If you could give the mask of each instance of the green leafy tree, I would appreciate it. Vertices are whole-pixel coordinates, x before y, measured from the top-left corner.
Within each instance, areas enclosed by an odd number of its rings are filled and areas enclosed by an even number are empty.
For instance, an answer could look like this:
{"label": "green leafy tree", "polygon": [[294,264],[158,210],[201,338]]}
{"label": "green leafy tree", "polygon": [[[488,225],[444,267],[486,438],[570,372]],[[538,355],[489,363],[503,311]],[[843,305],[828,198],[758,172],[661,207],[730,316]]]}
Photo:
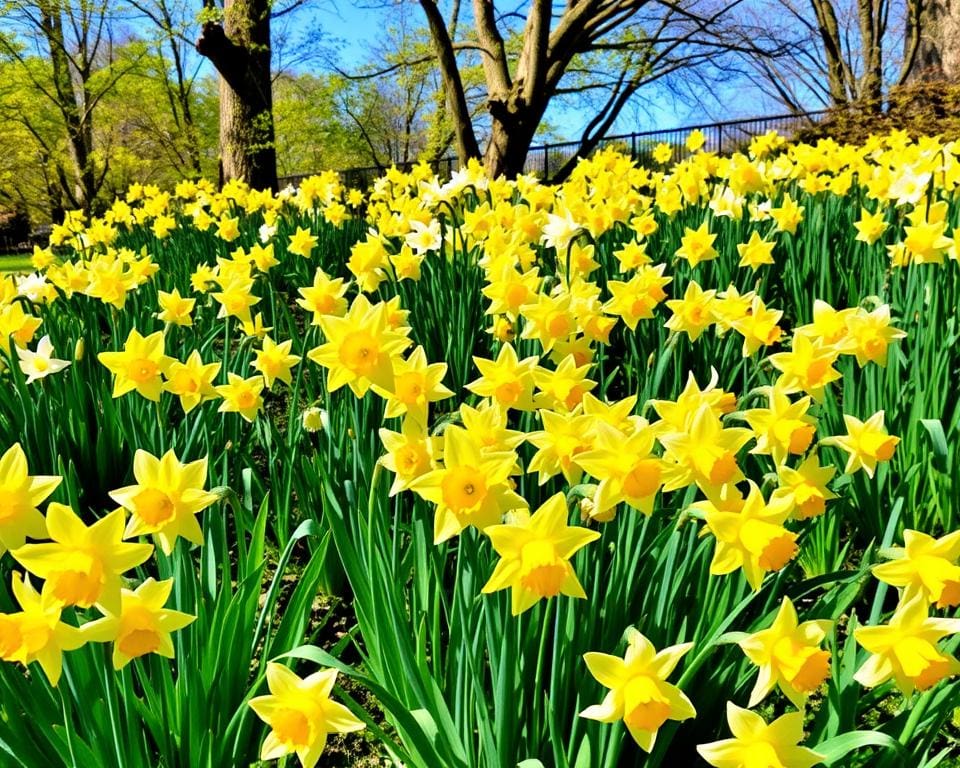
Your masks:
{"label": "green leafy tree", "polygon": [[[106,0],[78,0],[10,0],[1,9],[4,31],[0,36],[0,55],[17,65],[33,86],[36,98],[53,106],[65,135],[71,168],[59,165],[57,169],[61,195],[69,205],[90,210],[104,182],[108,168],[97,161],[94,142],[94,115],[97,105],[115,84],[130,72],[133,63],[118,65],[113,61],[114,17],[117,9]],[[32,51],[39,51],[39,57],[33,56]],[[44,66],[37,67],[38,57]]]}
{"label": "green leafy tree", "polygon": [[200,176],[215,177],[217,170],[217,83],[211,76],[200,78],[191,83],[187,106],[191,115],[189,128],[185,127],[175,82],[170,76],[172,59],[155,51],[154,42],[136,41],[116,51],[117,60],[132,58],[137,62],[130,75],[117,83],[104,97],[101,104],[96,137],[97,153],[110,168],[105,181],[105,194],[119,194],[133,181],[154,183],[169,187],[181,179]]}
{"label": "green leafy tree", "polygon": [[51,101],[37,96],[35,81],[43,82],[48,72],[43,61],[36,57],[20,61],[0,60],[0,144],[5,148],[0,154],[0,205],[9,209],[25,210],[35,222],[61,219],[65,208],[64,185],[70,186],[68,175],[71,162],[59,111]]}

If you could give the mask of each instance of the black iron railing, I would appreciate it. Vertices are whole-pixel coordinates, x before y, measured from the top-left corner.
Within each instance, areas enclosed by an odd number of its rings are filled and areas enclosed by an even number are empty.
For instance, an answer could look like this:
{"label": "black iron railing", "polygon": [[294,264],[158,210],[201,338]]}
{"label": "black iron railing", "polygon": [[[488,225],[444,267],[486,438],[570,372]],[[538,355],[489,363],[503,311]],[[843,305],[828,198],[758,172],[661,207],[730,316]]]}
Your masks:
{"label": "black iron railing", "polygon": [[[824,111],[796,113],[685,126],[671,129],[645,131],[611,136],[601,139],[596,148],[600,149],[610,146],[617,146],[645,165],[653,164],[652,151],[659,144],[667,144],[673,148],[675,160],[682,156],[687,135],[698,129],[705,135],[705,150],[720,153],[731,153],[745,148],[753,137],[775,130],[782,136],[789,138],[800,129],[811,127],[829,113]],[[529,149],[523,171],[549,181],[554,179],[581,150],[579,141],[534,146]],[[347,187],[365,189],[372,185],[373,181],[384,174],[390,166],[371,166],[341,170],[339,175]],[[430,164],[441,179],[449,178],[459,165],[457,157],[449,156]],[[296,186],[313,173],[283,176],[279,180],[280,187]],[[395,163],[401,171],[409,171],[416,162]]]}

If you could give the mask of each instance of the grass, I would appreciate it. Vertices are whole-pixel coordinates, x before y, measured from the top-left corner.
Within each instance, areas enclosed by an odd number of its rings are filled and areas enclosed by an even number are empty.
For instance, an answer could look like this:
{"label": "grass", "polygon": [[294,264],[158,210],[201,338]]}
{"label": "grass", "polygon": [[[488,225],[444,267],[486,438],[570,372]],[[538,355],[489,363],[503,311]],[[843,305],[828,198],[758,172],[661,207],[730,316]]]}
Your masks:
{"label": "grass", "polygon": [[0,254],[0,273],[17,272],[29,270],[31,266],[31,258],[29,254]]}

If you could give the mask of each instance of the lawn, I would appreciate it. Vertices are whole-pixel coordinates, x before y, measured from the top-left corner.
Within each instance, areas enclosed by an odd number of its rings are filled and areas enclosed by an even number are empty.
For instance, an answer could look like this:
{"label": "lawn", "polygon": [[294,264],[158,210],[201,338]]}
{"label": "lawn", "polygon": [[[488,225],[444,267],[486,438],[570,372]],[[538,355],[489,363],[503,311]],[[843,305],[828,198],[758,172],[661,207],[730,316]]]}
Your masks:
{"label": "lawn", "polygon": [[29,269],[31,265],[30,254],[0,254],[0,273],[24,271]]}

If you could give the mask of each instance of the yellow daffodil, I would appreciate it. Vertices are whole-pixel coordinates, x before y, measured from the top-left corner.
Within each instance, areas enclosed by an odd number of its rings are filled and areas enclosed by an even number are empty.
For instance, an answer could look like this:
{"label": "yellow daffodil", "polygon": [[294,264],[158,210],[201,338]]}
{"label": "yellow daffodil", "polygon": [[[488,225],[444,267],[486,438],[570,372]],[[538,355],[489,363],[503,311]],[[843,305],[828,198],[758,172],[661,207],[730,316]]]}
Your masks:
{"label": "yellow daffodil", "polygon": [[786,193],[783,198],[779,207],[770,209],[770,214],[776,223],[779,231],[795,234],[798,226],[803,220],[805,208],[792,199],[789,193]]}
{"label": "yellow daffodil", "polygon": [[640,417],[632,414],[638,400],[635,394],[620,400],[607,402],[601,400],[589,392],[584,394],[582,401],[583,413],[593,419],[595,423],[602,422],[624,433],[628,433],[642,426],[646,426],[648,422]]}
{"label": "yellow daffodil", "polygon": [[857,312],[857,308],[836,309],[827,303],[819,299],[815,299],[814,303],[811,323],[797,327],[794,333],[794,338],[802,336],[807,338],[812,342],[819,340],[823,347],[829,347],[840,353],[852,351],[852,343],[849,337],[849,320]]}
{"label": "yellow daffodil", "polygon": [[495,402],[487,401],[475,408],[463,403],[459,409],[459,415],[468,436],[480,447],[481,451],[494,453],[514,450],[526,439],[523,432],[507,428],[509,411]]}
{"label": "yellow daffodil", "polygon": [[717,419],[736,410],[736,396],[717,387],[719,375],[715,369],[711,368],[711,379],[705,388],[701,390],[692,372],[688,376],[684,389],[676,401],[662,400],[651,400],[650,403],[662,420],[653,425],[658,434],[673,432],[688,432],[701,406],[706,405]]}
{"label": "yellow daffodil", "polygon": [[219,219],[217,230],[217,236],[226,242],[231,242],[239,236],[239,217],[231,217],[224,215]]}
{"label": "yellow daffodil", "polygon": [[673,158],[674,151],[673,147],[669,144],[661,142],[656,145],[653,150],[652,155],[656,162],[662,165],[669,163]]}
{"label": "yellow daffodil", "polygon": [[517,513],[512,523],[487,527],[484,531],[500,558],[491,576],[481,591],[485,594],[511,588],[511,613],[518,616],[541,599],[554,597],[561,594],[578,598],[587,597],[569,561],[577,551],[599,537],[599,533],[585,528],[567,525],[568,513],[565,494],[557,493],[541,505],[533,514]]}
{"label": "yellow daffodil", "polygon": [[609,691],[601,703],[587,708],[580,713],[582,717],[610,724],[622,720],[636,743],[646,752],[650,752],[654,745],[658,731],[668,720],[681,721],[696,717],[696,712],[688,697],[676,686],[666,681],[684,655],[693,647],[692,643],[679,644],[657,651],[651,642],[637,630],[631,628],[626,631],[628,644],[624,658],[596,652],[586,653],[584,659],[592,676]]}
{"label": "yellow daffodil", "polygon": [[663,288],[672,281],[672,277],[664,277],[665,264],[641,266],[630,280],[626,282],[612,280],[607,283],[612,298],[603,305],[603,312],[620,317],[631,331],[635,330],[639,320],[654,317],[654,308],[668,296]]}
{"label": "yellow daffodil", "polygon": [[272,326],[265,326],[263,323],[263,317],[261,313],[258,313],[250,319],[242,322],[241,326],[241,330],[246,337],[262,340],[270,331],[274,330]]}
{"label": "yellow daffodil", "polygon": [[960,663],[952,654],[942,651],[937,644],[942,638],[960,632],[960,619],[928,617],[928,603],[923,594],[916,592],[907,599],[902,599],[888,624],[876,626],[861,626],[853,631],[856,642],[872,654],[853,677],[861,684],[872,689],[892,678],[903,695],[909,695],[916,688],[926,690],[944,679],[960,673]]}
{"label": "yellow daffodil", "polygon": [[383,417],[392,418],[406,414],[426,425],[429,403],[452,397],[453,392],[441,383],[447,371],[447,363],[428,363],[425,351],[422,346],[417,346],[405,360],[400,358],[395,359],[393,387],[390,391],[374,385],[373,390],[388,401]]}
{"label": "yellow daffodil", "polygon": [[754,231],[747,243],[737,244],[737,251],[740,258],[738,266],[743,267],[748,267],[755,271],[764,265],[774,263],[772,252],[775,245],[775,241],[767,241],[762,238],[757,231]]}
{"label": "yellow daffodil", "polygon": [[252,278],[237,275],[230,278],[220,278],[220,290],[210,294],[221,306],[218,315],[218,319],[233,317],[237,318],[241,323],[249,322],[251,318],[251,308],[262,300],[252,293],[253,287],[253,282]]}
{"label": "yellow daffodil", "polygon": [[781,465],[788,455],[801,455],[806,452],[812,442],[816,430],[817,420],[807,412],[812,402],[810,396],[805,396],[792,403],[787,395],[778,384],[765,388],[764,393],[768,396],[769,407],[745,410],[743,416],[756,436],[757,444],[750,452],[755,454],[770,455],[777,465]]}
{"label": "yellow daffodil", "polygon": [[228,373],[228,384],[216,386],[215,391],[223,400],[218,410],[223,413],[238,413],[246,422],[252,422],[261,411],[263,406],[262,392],[265,385],[264,377],[258,375],[248,378],[232,373]]}
{"label": "yellow daffodil", "polygon": [[601,421],[594,425],[595,435],[593,448],[577,455],[576,460],[584,470],[599,481],[593,500],[592,517],[602,520],[622,502],[646,515],[652,514],[655,498],[665,479],[665,462],[653,453],[655,438],[655,431],[647,426],[640,426],[626,435],[608,424]]}
{"label": "yellow daffodil", "polygon": [[669,465],[665,485],[667,491],[684,487],[695,481],[704,490],[743,480],[743,474],[737,462],[737,453],[753,436],[751,430],[738,427],[725,428],[708,404],[703,403],[695,413],[689,425],[689,429],[660,433],[659,439],[665,450],[664,459]]}
{"label": "yellow daffodil", "polygon": [[750,480],[748,494],[738,511],[724,510],[711,501],[697,502],[694,507],[702,512],[709,532],[716,538],[716,547],[710,570],[711,575],[724,575],[742,568],[747,581],[754,590],[759,589],[766,572],[781,570],[798,553],[797,534],[783,527],[793,507],[788,500],[774,496],[766,503],[757,485]]}
{"label": "yellow daffodil", "polygon": [[372,231],[367,238],[353,245],[347,264],[347,268],[354,276],[360,290],[368,293],[375,291],[380,284],[386,277],[386,268],[389,262],[388,254],[381,238],[376,232]]}
{"label": "yellow daffodil", "polygon": [[305,258],[309,258],[318,241],[317,237],[311,234],[309,230],[299,227],[290,237],[287,247],[288,252]]}
{"label": "yellow daffodil", "polygon": [[[632,241],[627,243],[617,250],[613,254],[617,259],[620,267],[620,271],[625,273],[637,270],[651,263],[652,259],[646,252],[647,246],[645,242]],[[608,281],[608,288],[610,284]]]}
{"label": "yellow daffodil", "polygon": [[47,531],[43,515],[39,512],[38,507],[61,484],[62,478],[58,476],[30,476],[26,456],[20,444],[15,442],[0,458],[0,554],[7,550],[21,547],[27,538],[41,539],[46,537]]}
{"label": "yellow daffodil", "polygon": [[837,497],[827,486],[837,470],[832,466],[821,467],[817,453],[812,453],[798,466],[792,469],[785,464],[779,465],[777,469],[779,484],[773,495],[787,499],[792,505],[791,518],[801,520],[824,514],[826,502]]}
{"label": "yellow daffodil", "polygon": [[676,257],[687,261],[692,269],[702,262],[718,258],[718,252],[713,246],[717,235],[709,231],[708,222],[703,222],[696,230],[685,227],[680,246],[675,253]]}
{"label": "yellow daffodil", "polygon": [[112,611],[119,610],[121,583],[121,574],[146,561],[154,550],[151,544],[126,543],[122,541],[125,525],[124,509],[118,509],[88,527],[69,507],[58,503],[50,503],[46,515],[47,530],[52,542],[26,544],[11,552],[12,556],[29,571],[45,581],[44,589],[64,605],[88,608],[96,603]]}
{"label": "yellow daffodil", "polygon": [[0,353],[12,354],[11,343],[25,349],[33,339],[36,332],[42,323],[42,319],[31,314],[25,312],[20,301],[6,305],[0,304]]}
{"label": "yellow daffodil", "polygon": [[548,410],[539,410],[543,429],[526,434],[526,440],[538,449],[527,466],[527,472],[538,472],[538,483],[543,486],[551,477],[562,474],[569,485],[575,485],[580,479],[583,471],[577,460],[583,451],[589,450],[593,439],[590,430],[594,418],[585,415],[578,409],[571,412],[556,413]]}
{"label": "yellow daffodil", "polygon": [[172,361],[166,371],[166,380],[163,384],[163,390],[177,396],[185,413],[189,413],[202,402],[218,397],[213,381],[219,373],[221,366],[220,361],[207,364],[203,363],[199,351],[193,350],[185,362]]}
{"label": "yellow daffodil", "polygon": [[904,590],[904,598],[912,597],[916,593],[920,593],[928,603],[936,603],[938,608],[953,607],[960,604],[960,565],[956,564],[960,556],[960,531],[955,531],[937,539],[925,533],[908,529],[903,531],[904,547],[893,551],[894,557],[890,561],[874,566],[871,570],[874,576],[881,581]]}
{"label": "yellow daffodil", "polygon": [[851,474],[862,468],[869,478],[873,478],[877,463],[889,461],[893,456],[896,448],[900,441],[899,437],[889,435],[884,425],[884,411],[880,410],[864,422],[853,416],[844,414],[844,420],[847,430],[847,435],[830,437],[821,441],[821,445],[836,445],[848,454],[847,462],[844,470],[846,474]]}
{"label": "yellow daffodil", "polygon": [[206,264],[199,264],[191,275],[191,286],[193,290],[199,293],[206,293],[216,280],[216,274],[213,268]]}
{"label": "yellow daffodil", "polygon": [[825,398],[825,388],[832,382],[841,378],[841,374],[832,367],[838,356],[837,348],[824,344],[821,340],[812,341],[806,336],[794,334],[792,350],[774,354],[769,357],[771,364],[782,373],[778,380],[778,385],[787,393],[802,391],[809,395],[819,402]]}
{"label": "yellow daffodil", "polygon": [[113,397],[119,397],[131,391],[136,391],[148,400],[159,401],[162,388],[161,374],[165,374],[173,360],[164,354],[164,334],[158,331],[144,338],[136,329],[132,329],[121,351],[99,352],[98,359],[115,377]]}
{"label": "yellow daffodil", "polygon": [[702,149],[706,142],[706,138],[702,131],[697,128],[689,133],[685,141],[686,148],[691,152],[696,152],[701,149]]}
{"label": "yellow daffodil", "polygon": [[322,269],[318,268],[311,286],[297,289],[301,297],[297,300],[297,304],[304,309],[313,313],[312,324],[319,325],[323,315],[343,316],[347,310],[347,302],[344,296],[348,287],[342,278],[331,279]]}
{"label": "yellow daffodil", "polygon": [[408,340],[401,332],[391,329],[388,323],[388,305],[384,303],[373,305],[362,295],[356,298],[344,317],[325,315],[320,318],[320,325],[327,342],[307,353],[310,360],[328,369],[328,389],[332,392],[347,384],[357,397],[362,397],[373,384],[389,392],[394,384],[393,360],[408,346]]}
{"label": "yellow daffodil", "polygon": [[158,291],[158,301],[161,311],[157,316],[161,321],[188,327],[193,325],[192,315],[196,301],[195,299],[182,297],[176,288],[171,292]]}
{"label": "yellow daffodil", "polygon": [[533,410],[535,406],[533,398],[534,376],[538,361],[536,355],[519,360],[513,345],[508,343],[502,346],[495,361],[474,356],[472,360],[481,373],[481,377],[468,384],[467,389],[482,397],[488,397],[504,408],[520,410]]}
{"label": "yellow daffodil", "polygon": [[857,233],[855,240],[859,242],[863,242],[869,245],[873,245],[886,231],[888,226],[885,220],[885,213],[883,209],[879,207],[876,213],[871,214],[867,208],[861,208],[861,215],[859,220],[853,223]]}
{"label": "yellow daffodil", "polygon": [[493,325],[487,331],[493,338],[502,343],[511,343],[516,339],[517,329],[515,322],[510,321],[506,316],[496,316],[493,320]]}
{"label": "yellow daffodil", "polygon": [[572,303],[573,298],[569,292],[560,292],[555,295],[549,296],[541,293],[530,303],[522,306],[521,314],[525,321],[521,337],[525,339],[534,339],[539,341],[544,352],[550,352],[558,342],[565,341],[575,334],[578,328],[577,317],[573,310]]}
{"label": "yellow daffodil", "polygon": [[184,628],[194,621],[195,617],[179,611],[164,608],[173,588],[173,579],[159,581],[149,578],[134,590],[121,589],[119,610],[114,612],[101,605],[104,616],[83,626],[82,630],[84,639],[94,642],[110,642],[114,644],[112,658],[114,669],[121,670],[134,659],[153,653],[169,659],[174,658],[175,653],[171,633]]}
{"label": "yellow daffodil", "polygon": [[718,741],[698,746],[697,751],[706,762],[716,768],[745,768],[749,766],[767,766],[781,768],[809,768],[821,762],[823,756],[808,748],[799,745],[803,738],[804,712],[788,712],[768,724],[760,715],[727,702],[727,720],[733,738]]}
{"label": "yellow daffodil", "polygon": [[257,243],[250,247],[250,261],[256,268],[260,272],[265,274],[280,262],[275,255],[274,243],[270,243],[263,245]]}
{"label": "yellow daffodil", "polygon": [[946,222],[942,220],[936,221],[928,221],[921,219],[912,221],[912,225],[905,226],[903,245],[911,261],[920,264],[942,264],[944,255],[953,243],[945,234]]}
{"label": "yellow daffodil", "polygon": [[489,282],[482,290],[482,294],[492,301],[486,312],[488,314],[503,314],[513,322],[519,315],[521,306],[532,302],[537,295],[541,280],[538,267],[534,267],[525,272],[519,272],[513,264],[507,263],[491,276]]}
{"label": "yellow daffodil", "polygon": [[314,768],[324,750],[329,734],[356,732],[366,727],[346,707],[330,699],[337,677],[337,670],[323,669],[302,679],[284,665],[270,661],[265,672],[270,694],[252,698],[248,703],[259,718],[269,725],[271,730],[264,741],[260,755],[260,760],[275,760],[293,752],[297,755],[303,768]]}
{"label": "yellow daffodil", "polygon": [[759,675],[750,697],[749,707],[757,706],[777,685],[796,707],[802,709],[809,695],[823,683],[830,671],[830,653],[819,648],[832,626],[832,622],[825,620],[807,621],[800,624],[793,603],[788,597],[784,597],[779,610],[770,627],[755,633],[740,641],[739,645],[751,662],[759,667]]}
{"label": "yellow daffodil", "polygon": [[586,378],[591,366],[587,364],[578,366],[573,355],[566,355],[554,371],[539,367],[533,370],[533,380],[538,390],[533,397],[538,407],[554,410],[562,410],[571,411],[582,402],[583,395],[595,387],[597,382]]}
{"label": "yellow daffodil", "polygon": [[704,291],[696,281],[691,280],[686,289],[682,299],[668,300],[666,304],[673,314],[665,324],[668,329],[677,333],[686,333],[692,342],[697,340],[704,329],[710,326],[715,320],[712,310],[712,305],[715,300],[716,290],[712,289]]}
{"label": "yellow daffodil", "polygon": [[753,296],[748,311],[740,318],[732,321],[731,326],[744,337],[742,352],[743,357],[750,357],[762,346],[769,346],[779,341],[783,333],[782,329],[778,324],[783,314],[782,310],[773,310],[766,307],[762,299],[758,296]]}
{"label": "yellow daffodil", "polygon": [[171,554],[176,538],[182,537],[195,544],[203,544],[203,534],[195,515],[216,501],[217,496],[205,490],[207,467],[206,457],[183,465],[171,449],[160,459],[141,449],[135,453],[133,469],[136,484],[112,491],[109,497],[133,514],[124,533],[126,538],[147,534],[154,535],[165,554]]}
{"label": "yellow daffodil", "polygon": [[404,418],[399,433],[380,427],[379,436],[387,453],[380,458],[381,465],[396,475],[390,490],[390,497],[410,487],[411,483],[435,467],[435,457],[441,453],[440,447],[442,439],[429,436],[424,424],[413,418]]}
{"label": "yellow daffodil", "polygon": [[444,432],[443,467],[430,471],[414,480],[410,486],[418,495],[436,505],[434,536],[435,543],[440,543],[458,534],[469,524],[482,531],[498,523],[505,512],[526,507],[526,502],[510,488],[508,481],[516,460],[514,452],[483,452],[462,427],[450,426]]}
{"label": "yellow daffodil", "polygon": [[711,304],[711,308],[718,335],[723,335],[733,328],[735,324],[749,317],[752,303],[757,296],[753,291],[741,294],[734,284],[730,284],[726,289],[717,293],[716,298]]}
{"label": "yellow daffodil", "polygon": [[301,361],[301,357],[291,354],[293,340],[289,339],[280,343],[274,342],[268,334],[262,341],[261,348],[255,352],[255,359],[250,363],[251,367],[262,375],[265,385],[271,390],[275,381],[281,381],[290,386],[292,378],[292,369]]}
{"label": "yellow daffodil", "polygon": [[165,214],[161,214],[156,217],[153,222],[151,228],[153,234],[159,239],[165,239],[176,227],[176,219],[172,216]]}
{"label": "yellow daffodil", "polygon": [[28,581],[24,582],[20,574],[14,573],[12,583],[13,594],[22,611],[10,614],[0,614],[0,659],[11,662],[18,662],[26,666],[35,661],[39,663],[51,685],[56,687],[61,676],[63,652],[77,649],[83,645],[87,639],[80,629],[60,621],[62,604],[47,589],[40,595]]}
{"label": "yellow daffodil", "polygon": [[885,367],[889,346],[892,342],[906,337],[906,332],[891,326],[890,309],[889,305],[883,304],[871,312],[860,309],[850,316],[847,321],[852,348],[860,368],[871,361]]}

